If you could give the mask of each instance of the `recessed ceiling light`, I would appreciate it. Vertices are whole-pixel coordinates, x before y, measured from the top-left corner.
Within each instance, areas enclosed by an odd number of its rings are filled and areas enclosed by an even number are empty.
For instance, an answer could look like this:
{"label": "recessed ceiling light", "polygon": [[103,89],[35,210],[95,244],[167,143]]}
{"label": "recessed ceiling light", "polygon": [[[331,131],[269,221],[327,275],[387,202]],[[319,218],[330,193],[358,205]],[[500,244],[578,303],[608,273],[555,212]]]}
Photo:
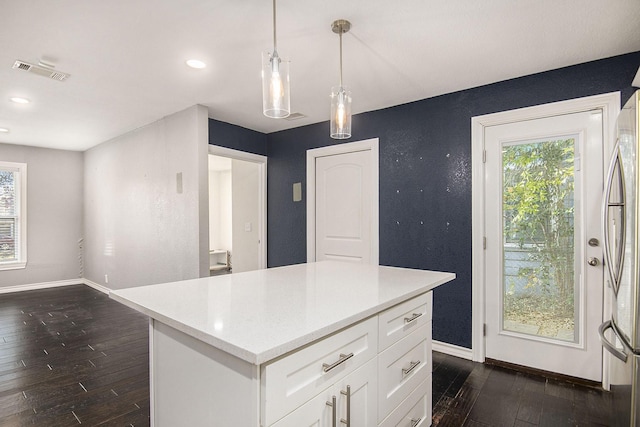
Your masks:
{"label": "recessed ceiling light", "polygon": [[0,133],[8,133],[9,131],[9,129],[7,128],[0,127]]}
{"label": "recessed ceiling light", "polygon": [[11,101],[15,103],[22,104],[28,104],[30,101],[28,99],[20,97],[11,97],[10,100]]}
{"label": "recessed ceiling light", "polygon": [[206,63],[205,63],[202,61],[195,59],[189,59],[191,60],[187,60],[186,63],[189,67],[196,69],[202,69],[206,67]]}

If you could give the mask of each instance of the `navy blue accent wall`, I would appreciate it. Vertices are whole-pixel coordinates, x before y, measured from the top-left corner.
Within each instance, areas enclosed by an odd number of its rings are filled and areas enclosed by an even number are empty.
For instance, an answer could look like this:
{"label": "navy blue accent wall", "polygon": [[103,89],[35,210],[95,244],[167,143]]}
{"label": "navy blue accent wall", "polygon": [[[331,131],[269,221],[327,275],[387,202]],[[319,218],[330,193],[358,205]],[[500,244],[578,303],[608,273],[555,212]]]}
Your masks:
{"label": "navy blue accent wall", "polygon": [[[353,135],[347,142],[378,137],[380,142],[380,230],[380,264],[385,265],[456,272],[455,281],[434,290],[433,339],[464,347],[471,348],[471,262],[471,117],[485,114],[621,90],[623,103],[634,92],[630,85],[640,64],[640,52],[629,54],[514,79],[354,116],[352,125]],[[267,135],[268,175],[268,258],[270,267],[306,262],[306,193],[302,202],[292,202],[292,184],[300,181],[306,187],[306,150],[338,143],[328,137],[330,125],[326,122]],[[359,94],[354,94],[355,104]]]}
{"label": "navy blue accent wall", "polygon": [[265,156],[267,155],[267,135],[262,133],[224,122],[213,119],[209,119],[208,127],[209,133],[209,144]]}

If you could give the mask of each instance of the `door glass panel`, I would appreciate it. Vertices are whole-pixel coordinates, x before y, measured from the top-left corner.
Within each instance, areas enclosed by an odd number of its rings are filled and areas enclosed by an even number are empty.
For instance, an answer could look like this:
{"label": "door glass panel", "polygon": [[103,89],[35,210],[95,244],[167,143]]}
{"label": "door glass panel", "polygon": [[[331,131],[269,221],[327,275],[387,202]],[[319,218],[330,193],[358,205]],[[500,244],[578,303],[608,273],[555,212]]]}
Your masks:
{"label": "door glass panel", "polygon": [[576,162],[576,137],[561,137],[539,141],[523,141],[502,145],[502,210],[503,214],[502,283],[502,330],[570,342],[577,342],[578,296],[575,248],[577,225],[575,168]]}

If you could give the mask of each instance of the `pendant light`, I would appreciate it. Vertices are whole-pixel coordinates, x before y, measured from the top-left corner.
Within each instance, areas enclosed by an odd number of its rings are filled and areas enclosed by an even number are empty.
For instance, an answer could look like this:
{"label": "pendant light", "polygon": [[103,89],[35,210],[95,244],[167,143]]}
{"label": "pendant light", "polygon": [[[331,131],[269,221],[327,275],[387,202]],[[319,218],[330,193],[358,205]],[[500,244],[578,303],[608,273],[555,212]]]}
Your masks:
{"label": "pendant light", "polygon": [[345,20],[337,20],[332,23],[332,32],[339,34],[340,42],[340,77],[339,86],[332,87],[331,96],[331,107],[330,136],[334,139],[346,139],[351,137],[351,92],[343,85],[342,70],[342,35],[350,30],[351,25],[349,21]]}
{"label": "pendant light", "polygon": [[263,98],[263,114],[268,117],[273,118],[284,118],[290,115],[290,97],[289,74],[289,62],[282,60],[279,56],[277,51],[276,34],[276,0],[273,0],[273,52],[263,52],[262,57],[262,76]]}

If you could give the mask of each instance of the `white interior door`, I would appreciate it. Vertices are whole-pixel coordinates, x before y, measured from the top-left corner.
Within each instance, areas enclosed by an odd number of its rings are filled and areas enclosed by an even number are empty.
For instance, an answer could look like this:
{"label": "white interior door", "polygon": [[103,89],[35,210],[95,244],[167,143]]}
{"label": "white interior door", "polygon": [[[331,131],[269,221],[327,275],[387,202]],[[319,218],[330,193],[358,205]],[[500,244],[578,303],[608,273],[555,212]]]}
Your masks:
{"label": "white interior door", "polygon": [[378,139],[374,139],[309,150],[307,156],[307,191],[308,195],[307,208],[307,261],[336,260],[363,263],[378,264]]}
{"label": "white interior door", "polygon": [[233,251],[232,264],[234,273],[256,270],[260,269],[260,238],[259,234],[260,216],[260,165],[254,162],[232,159],[231,179],[232,205],[232,245]]}
{"label": "white interior door", "polygon": [[486,357],[511,363],[596,381],[602,380],[602,351],[596,331],[602,320],[603,278],[600,215],[601,198],[603,185],[603,139],[602,110],[596,110],[485,127],[485,222],[486,244],[485,269]]}
{"label": "white interior door", "polygon": [[356,152],[316,158],[316,260],[337,260],[364,263],[371,263],[371,170],[369,153],[365,151]]}

